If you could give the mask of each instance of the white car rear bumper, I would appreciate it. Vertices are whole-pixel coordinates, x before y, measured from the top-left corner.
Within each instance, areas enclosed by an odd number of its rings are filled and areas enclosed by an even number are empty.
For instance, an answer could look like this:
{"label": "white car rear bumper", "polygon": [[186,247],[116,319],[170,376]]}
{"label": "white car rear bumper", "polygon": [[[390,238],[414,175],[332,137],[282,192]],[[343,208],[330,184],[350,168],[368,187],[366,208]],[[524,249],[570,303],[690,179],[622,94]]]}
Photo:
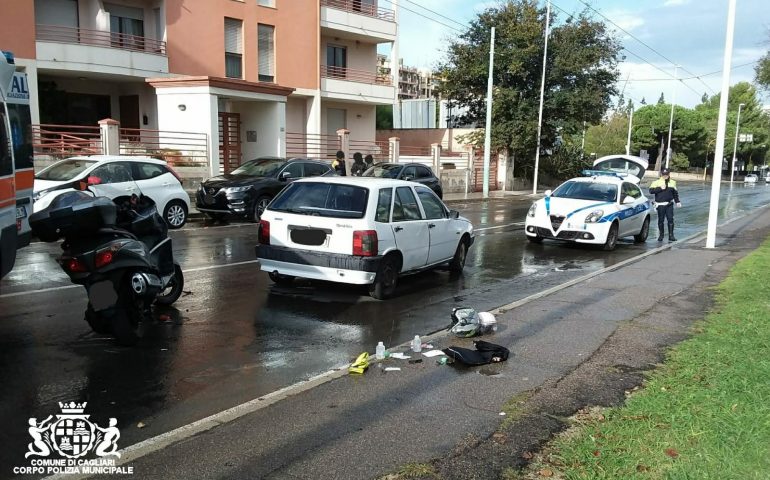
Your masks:
{"label": "white car rear bumper", "polygon": [[376,274],[371,272],[360,271],[291,263],[259,258],[259,261],[261,270],[269,272],[278,272],[278,274],[311,279],[329,281],[350,284],[367,285],[373,283]]}

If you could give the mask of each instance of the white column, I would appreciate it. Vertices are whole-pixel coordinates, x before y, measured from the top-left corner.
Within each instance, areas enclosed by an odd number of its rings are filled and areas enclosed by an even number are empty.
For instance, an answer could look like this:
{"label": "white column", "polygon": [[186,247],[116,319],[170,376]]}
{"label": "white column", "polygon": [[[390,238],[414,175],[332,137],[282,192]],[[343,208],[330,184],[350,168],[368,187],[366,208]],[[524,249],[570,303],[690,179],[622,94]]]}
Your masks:
{"label": "white column", "polygon": [[109,118],[100,120],[98,122],[100,128],[100,132],[102,147],[102,153],[105,155],[120,155],[119,140],[119,122]]}
{"label": "white column", "polygon": [[441,153],[442,149],[441,144],[437,143],[433,143],[431,146],[431,151],[433,163],[433,169],[436,176],[440,179],[441,173]]}
{"label": "white column", "polygon": [[345,170],[346,174],[349,174],[351,170],[352,159],[351,158],[349,144],[350,131],[346,129],[340,129],[336,131],[340,141],[340,150],[344,152],[345,158]]}
{"label": "white column", "polygon": [[398,163],[400,154],[400,137],[389,137],[389,163]]}
{"label": "white column", "polygon": [[278,126],[276,152],[277,157],[286,157],[286,102],[275,102],[275,120]]}

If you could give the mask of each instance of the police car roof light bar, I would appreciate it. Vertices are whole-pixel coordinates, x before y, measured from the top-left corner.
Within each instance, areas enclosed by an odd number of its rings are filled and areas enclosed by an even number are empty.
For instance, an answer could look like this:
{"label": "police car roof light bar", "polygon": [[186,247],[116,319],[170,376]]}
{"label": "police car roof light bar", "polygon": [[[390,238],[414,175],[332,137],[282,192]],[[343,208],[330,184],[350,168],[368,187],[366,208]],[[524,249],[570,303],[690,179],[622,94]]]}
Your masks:
{"label": "police car roof light bar", "polygon": [[581,172],[585,177],[592,176],[590,177],[601,176],[609,176],[621,179],[627,178],[628,174],[604,170],[584,170]]}

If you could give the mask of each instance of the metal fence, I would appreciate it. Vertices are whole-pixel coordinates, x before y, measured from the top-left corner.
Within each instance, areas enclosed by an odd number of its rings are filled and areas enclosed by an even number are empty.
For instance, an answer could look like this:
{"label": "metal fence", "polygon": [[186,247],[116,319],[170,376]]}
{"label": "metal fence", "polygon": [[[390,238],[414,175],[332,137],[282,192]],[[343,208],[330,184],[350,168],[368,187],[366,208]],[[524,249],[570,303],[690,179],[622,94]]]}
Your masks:
{"label": "metal fence", "polygon": [[379,7],[375,4],[368,3],[362,0],[321,0],[321,5],[337,9],[355,13],[391,22],[395,21],[395,16],[394,11]]}
{"label": "metal fence", "polygon": [[82,126],[47,124],[32,125],[32,143],[35,154],[48,156],[57,159],[80,155],[91,155],[103,153],[103,150],[99,126]]}
{"label": "metal fence", "polygon": [[332,161],[335,157],[336,153],[341,147],[340,139],[338,135],[311,134],[299,133],[292,133],[286,132],[286,153],[287,157],[298,157],[318,159],[328,161]]}
{"label": "metal fence", "polygon": [[374,162],[389,162],[389,142],[365,141],[349,140],[349,150],[351,159],[356,152],[360,152],[364,157],[367,155],[372,155]]}
{"label": "metal fence", "polygon": [[143,129],[121,128],[119,138],[120,155],[144,155],[165,160],[171,165],[182,166],[208,166],[208,135],[204,133],[178,132]]}

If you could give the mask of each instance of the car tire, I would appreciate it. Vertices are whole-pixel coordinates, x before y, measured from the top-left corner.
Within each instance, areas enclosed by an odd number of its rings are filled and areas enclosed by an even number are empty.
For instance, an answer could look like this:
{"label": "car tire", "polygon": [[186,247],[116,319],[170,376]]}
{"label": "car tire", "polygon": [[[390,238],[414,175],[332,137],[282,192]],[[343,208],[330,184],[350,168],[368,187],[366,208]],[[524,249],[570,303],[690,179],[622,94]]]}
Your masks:
{"label": "car tire", "polygon": [[187,207],[183,201],[179,200],[171,200],[166,206],[164,210],[163,217],[166,223],[170,229],[179,229],[186,223],[188,215]]}
{"label": "car tire", "polygon": [[379,300],[384,300],[392,297],[396,289],[400,267],[400,262],[396,255],[391,254],[384,257],[380,264],[373,283],[369,287],[370,296]]}
{"label": "car tire", "polygon": [[281,286],[290,286],[293,282],[296,277],[288,275],[283,275],[276,272],[268,272],[268,275],[271,281],[273,281],[276,285]]}
{"label": "car tire", "polygon": [[467,256],[468,250],[468,242],[466,238],[462,238],[458,245],[453,258],[452,259],[449,264],[449,269],[452,274],[461,274],[464,268]]}
{"label": "car tire", "polygon": [[534,236],[526,235],[527,238],[531,243],[540,244],[543,242],[543,237],[539,236]]}
{"label": "car tire", "polygon": [[174,264],[174,275],[166,289],[155,297],[155,304],[165,306],[171,305],[176,302],[183,292],[184,282],[184,277],[180,264]]}
{"label": "car tire", "polygon": [[640,233],[634,236],[634,241],[637,243],[642,243],[646,242],[649,232],[650,218],[648,215],[644,220]]}
{"label": "car tire", "polygon": [[603,246],[603,250],[607,251],[611,251],[615,249],[617,243],[619,227],[617,222],[613,222],[608,232],[606,240]]}
{"label": "car tire", "polygon": [[251,220],[256,223],[259,223],[261,216],[265,209],[272,199],[269,195],[260,195],[256,200],[252,209],[251,216]]}

